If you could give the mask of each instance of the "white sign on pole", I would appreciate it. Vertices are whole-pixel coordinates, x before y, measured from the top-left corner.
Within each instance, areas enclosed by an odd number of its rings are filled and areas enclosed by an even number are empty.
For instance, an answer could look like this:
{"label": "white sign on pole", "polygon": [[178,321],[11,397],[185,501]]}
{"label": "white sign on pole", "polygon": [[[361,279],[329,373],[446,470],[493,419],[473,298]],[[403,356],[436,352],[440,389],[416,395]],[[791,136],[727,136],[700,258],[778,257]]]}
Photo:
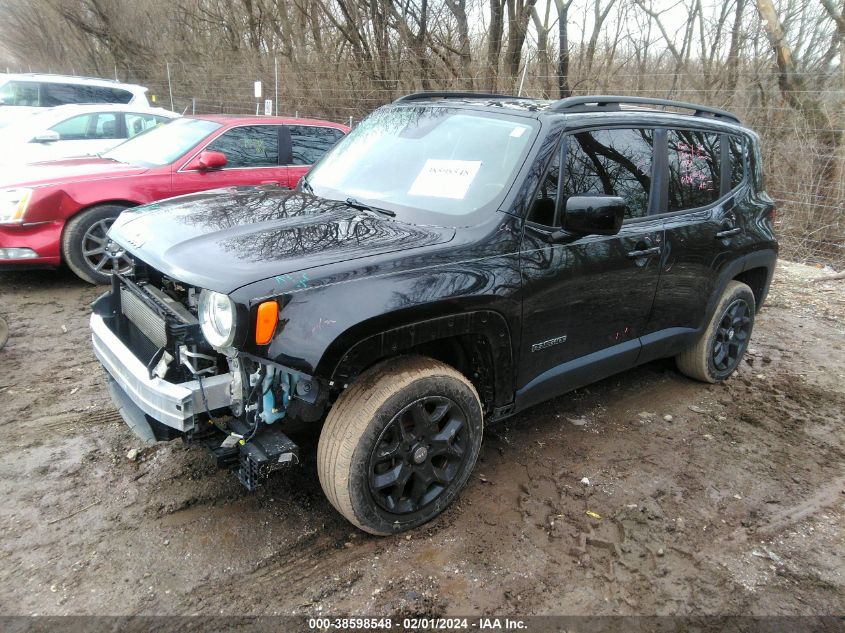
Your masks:
{"label": "white sign on pole", "polygon": [[254,95],[256,99],[260,99],[262,96],[262,82],[257,80],[254,84]]}
{"label": "white sign on pole", "polygon": [[273,100],[271,99],[266,99],[264,102],[264,112],[265,116],[271,116],[273,113]]}

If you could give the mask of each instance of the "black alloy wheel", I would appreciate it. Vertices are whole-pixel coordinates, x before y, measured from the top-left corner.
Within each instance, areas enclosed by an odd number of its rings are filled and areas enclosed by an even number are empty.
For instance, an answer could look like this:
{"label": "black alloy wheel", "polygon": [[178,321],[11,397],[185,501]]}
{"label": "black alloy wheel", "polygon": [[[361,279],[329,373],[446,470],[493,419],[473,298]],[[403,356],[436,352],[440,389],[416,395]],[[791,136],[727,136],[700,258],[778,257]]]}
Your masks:
{"label": "black alloy wheel", "polygon": [[480,452],[483,434],[483,408],[475,387],[465,375],[443,362],[417,355],[402,355],[381,362],[364,371],[341,394],[331,408],[321,431],[317,458],[320,483],[330,503],[350,522],[370,534],[387,535],[415,528],[433,519],[447,508],[467,482]]}
{"label": "black alloy wheel", "polygon": [[722,315],[715,334],[712,353],[713,366],[719,374],[728,374],[736,368],[745,351],[750,337],[752,320],[751,316],[751,307],[741,298],[737,298],[729,305]]}
{"label": "black alloy wheel", "polygon": [[461,466],[470,453],[468,435],[464,432],[467,420],[461,408],[452,399],[442,396],[427,396],[407,405],[386,425],[375,444],[369,460],[369,488],[374,501],[383,509],[394,514],[405,514],[417,512],[439,498],[461,471]]}

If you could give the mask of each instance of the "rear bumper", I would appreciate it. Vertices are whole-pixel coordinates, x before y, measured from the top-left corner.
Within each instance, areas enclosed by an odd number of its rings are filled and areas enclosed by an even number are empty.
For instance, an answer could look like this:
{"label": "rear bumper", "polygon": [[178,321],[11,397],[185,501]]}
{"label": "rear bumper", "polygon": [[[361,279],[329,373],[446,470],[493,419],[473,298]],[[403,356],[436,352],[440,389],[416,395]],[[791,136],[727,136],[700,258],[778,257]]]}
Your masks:
{"label": "rear bumper", "polygon": [[37,257],[18,259],[5,259],[0,257],[0,266],[7,269],[12,268],[58,267],[61,263],[61,237],[64,221],[52,221],[25,225],[8,224],[0,225],[0,249],[9,248],[24,248],[35,252]]}
{"label": "rear bumper", "polygon": [[[90,320],[94,352],[106,371],[120,389],[143,414],[165,425],[183,432],[192,430],[194,426],[194,416],[206,411],[200,387],[200,383],[196,380],[175,384],[156,377],[151,377],[147,368],[111,330],[100,315],[93,313]],[[232,374],[227,373],[202,379],[202,386],[209,409],[213,410],[232,406]],[[121,410],[126,403],[113,398],[117,407]],[[125,417],[128,425],[134,425]]]}

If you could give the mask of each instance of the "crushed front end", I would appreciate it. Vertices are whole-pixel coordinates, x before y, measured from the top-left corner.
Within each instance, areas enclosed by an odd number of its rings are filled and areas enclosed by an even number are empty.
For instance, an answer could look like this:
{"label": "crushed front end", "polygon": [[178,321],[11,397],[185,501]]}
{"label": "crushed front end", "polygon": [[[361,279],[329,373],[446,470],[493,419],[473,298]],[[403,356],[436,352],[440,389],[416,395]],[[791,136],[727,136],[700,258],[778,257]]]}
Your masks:
{"label": "crushed front end", "polygon": [[299,463],[299,448],[279,427],[292,410],[306,410],[314,404],[318,391],[311,377],[258,357],[239,352],[233,347],[213,347],[203,333],[199,318],[201,297],[205,291],[181,283],[138,263],[133,274],[114,276],[111,290],[95,301],[90,322],[94,352],[107,373],[110,392],[115,405],[130,429],[145,442],[181,438],[185,441],[204,445],[212,452],[219,466],[237,470],[240,481],[252,491],[269,472]]}

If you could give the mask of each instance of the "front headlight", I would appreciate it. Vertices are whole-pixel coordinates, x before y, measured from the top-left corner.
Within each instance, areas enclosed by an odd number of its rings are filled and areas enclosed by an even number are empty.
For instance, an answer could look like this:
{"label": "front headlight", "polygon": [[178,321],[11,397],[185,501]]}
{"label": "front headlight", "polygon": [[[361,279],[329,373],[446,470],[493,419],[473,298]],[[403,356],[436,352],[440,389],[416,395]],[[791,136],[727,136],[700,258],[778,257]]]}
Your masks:
{"label": "front headlight", "polygon": [[230,347],[234,341],[235,335],[236,306],[227,295],[203,289],[200,294],[198,314],[202,332],[208,343],[217,348]]}
{"label": "front headlight", "polygon": [[14,189],[0,190],[0,224],[7,223],[18,223],[22,222],[23,218],[32,194],[32,189],[16,188]]}

